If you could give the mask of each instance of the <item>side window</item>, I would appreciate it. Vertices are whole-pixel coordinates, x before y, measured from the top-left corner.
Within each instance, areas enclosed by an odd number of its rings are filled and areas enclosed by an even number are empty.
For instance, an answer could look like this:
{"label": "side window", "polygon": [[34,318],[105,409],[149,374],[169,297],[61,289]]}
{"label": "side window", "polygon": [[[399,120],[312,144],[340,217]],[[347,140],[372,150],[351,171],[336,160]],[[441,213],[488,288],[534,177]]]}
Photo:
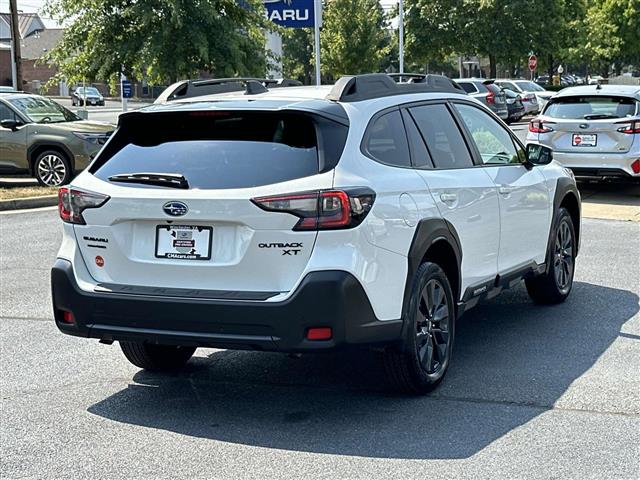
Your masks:
{"label": "side window", "polygon": [[455,104],[455,108],[458,110],[476,145],[480,154],[484,164],[518,164],[522,163],[521,158],[517,150],[510,134],[497,122],[489,115],[480,109],[469,105],[461,104]]}
{"label": "side window", "polygon": [[429,152],[436,168],[441,169],[465,168],[473,166],[472,159],[463,137],[452,115],[444,104],[435,104],[414,107],[409,110],[416,123],[420,132],[426,143]]}
{"label": "side window", "polygon": [[0,103],[0,121],[5,120],[13,120],[17,119],[15,114],[9,107],[2,103]]}
{"label": "side window", "polygon": [[467,93],[475,93],[478,91],[475,86],[471,83],[467,82],[457,82],[463,90]]}
{"label": "side window", "polygon": [[433,163],[424,141],[413,119],[405,109],[402,114],[409,142],[411,154],[412,163],[415,168],[425,169],[429,169],[433,168]]}
{"label": "side window", "polygon": [[384,164],[403,167],[411,167],[411,164],[407,137],[401,115],[397,109],[382,115],[373,121],[369,126],[365,136],[365,150],[370,156]]}

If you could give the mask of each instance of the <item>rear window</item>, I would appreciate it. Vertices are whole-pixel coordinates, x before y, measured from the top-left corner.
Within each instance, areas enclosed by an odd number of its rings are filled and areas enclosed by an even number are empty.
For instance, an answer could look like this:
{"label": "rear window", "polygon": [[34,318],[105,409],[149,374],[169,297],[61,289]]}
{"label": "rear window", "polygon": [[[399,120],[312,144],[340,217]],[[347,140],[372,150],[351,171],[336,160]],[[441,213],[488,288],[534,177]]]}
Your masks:
{"label": "rear window", "polygon": [[636,112],[636,102],[633,98],[624,97],[597,95],[599,96],[565,97],[552,99],[545,110],[544,114],[553,118],[568,119],[591,119],[624,118],[630,116],[634,116]]}
{"label": "rear window", "polygon": [[[347,127],[306,113],[290,112],[197,111],[187,112],[141,114],[124,120],[113,138],[102,151],[89,171],[106,182],[111,176],[141,173],[155,173],[183,175],[191,188],[212,189],[246,188],[282,182],[314,175],[335,165],[346,140]],[[117,183],[122,186],[157,188],[153,186],[137,184]],[[318,135],[325,140],[327,147],[319,150]]]}
{"label": "rear window", "polygon": [[503,93],[500,87],[494,84],[489,84],[484,86],[490,91],[496,95],[502,95]]}

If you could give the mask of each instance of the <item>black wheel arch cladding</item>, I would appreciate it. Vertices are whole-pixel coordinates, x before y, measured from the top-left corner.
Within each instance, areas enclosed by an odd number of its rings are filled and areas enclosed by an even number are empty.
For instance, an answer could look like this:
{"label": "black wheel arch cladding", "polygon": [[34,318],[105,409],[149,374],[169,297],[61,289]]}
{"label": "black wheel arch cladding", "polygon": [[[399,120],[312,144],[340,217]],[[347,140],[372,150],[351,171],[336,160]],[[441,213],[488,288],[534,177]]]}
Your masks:
{"label": "black wheel arch cladding", "polygon": [[[460,297],[462,252],[459,237],[453,225],[445,219],[440,218],[422,219],[417,225],[408,255],[408,266],[402,306],[403,317],[406,316],[414,280],[417,270],[426,258],[429,251],[432,247],[443,250],[435,250],[435,252],[446,250],[448,258],[443,258],[439,263],[437,257],[428,259],[438,264],[445,272],[449,279],[454,297],[454,302],[458,302]],[[455,265],[455,271],[453,275],[451,270]],[[456,261],[454,266],[451,262]],[[452,253],[454,259],[450,258]]]}
{"label": "black wheel arch cladding", "polygon": [[581,207],[580,194],[574,181],[567,177],[560,177],[557,181],[553,202],[553,218],[551,224],[549,235],[548,245],[551,245],[558,212],[561,207],[564,207],[570,214],[573,224],[576,236],[576,255],[577,257],[580,243],[581,225]]}

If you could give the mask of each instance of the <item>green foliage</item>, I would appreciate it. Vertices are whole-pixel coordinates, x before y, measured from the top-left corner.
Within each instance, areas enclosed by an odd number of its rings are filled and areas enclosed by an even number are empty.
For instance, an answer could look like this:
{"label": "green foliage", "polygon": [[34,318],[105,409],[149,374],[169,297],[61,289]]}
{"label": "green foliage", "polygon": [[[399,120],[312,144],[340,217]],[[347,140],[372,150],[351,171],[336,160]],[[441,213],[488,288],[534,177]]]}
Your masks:
{"label": "green foliage", "polygon": [[640,64],[640,0],[507,0],[406,0],[407,10],[405,21],[407,36],[407,55],[411,61],[423,64],[427,61],[441,60],[450,55],[478,55],[490,58],[494,67],[496,60],[507,66],[524,65],[529,52],[537,53],[540,71],[554,69],[562,63],[599,65],[606,70],[611,63],[622,64]]}
{"label": "green foliage", "polygon": [[243,0],[247,8],[232,0],[50,0],[45,12],[60,22],[71,19],[61,42],[47,54],[46,60],[56,65],[61,75],[71,83],[86,79],[90,81],[108,79],[115,84],[122,67],[127,76],[159,84],[175,81],[180,78],[198,76],[202,70],[218,76],[249,75],[264,75],[266,60],[264,52],[265,37],[260,27],[265,25],[261,0]]}
{"label": "green foliage", "polygon": [[282,38],[283,54],[282,62],[283,66],[283,76],[286,78],[291,78],[299,80],[305,84],[311,84],[314,80],[314,58],[313,29],[300,28],[298,29],[284,29]]}
{"label": "green foliage", "polygon": [[323,74],[333,78],[337,78],[346,74],[356,74],[374,72],[378,70],[389,49],[388,44],[388,37],[385,33],[384,29],[386,22],[384,12],[378,0],[329,0],[326,5],[324,11],[323,29],[321,35],[321,56]]}
{"label": "green foliage", "polygon": [[585,48],[589,54],[593,63],[606,65],[612,63],[622,64],[631,63],[640,66],[640,0],[593,0],[589,6],[585,24],[587,34]]}

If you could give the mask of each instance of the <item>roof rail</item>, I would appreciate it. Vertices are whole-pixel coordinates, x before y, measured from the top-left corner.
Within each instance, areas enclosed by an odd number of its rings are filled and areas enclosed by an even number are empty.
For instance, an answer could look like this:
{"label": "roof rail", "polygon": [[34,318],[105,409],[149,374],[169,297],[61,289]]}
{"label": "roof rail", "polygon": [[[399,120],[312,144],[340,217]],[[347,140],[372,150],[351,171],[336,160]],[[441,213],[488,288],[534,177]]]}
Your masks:
{"label": "roof rail", "polygon": [[247,77],[235,77],[233,78],[220,78],[196,80],[184,80],[173,84],[165,89],[159,96],[154,103],[165,103],[175,100],[191,98],[207,95],[231,92],[237,92],[244,91],[246,95],[252,95],[267,92],[269,88],[296,86],[302,85],[300,81],[289,79],[266,79]]}
{"label": "roof rail", "polygon": [[352,76],[343,76],[336,83],[326,98],[333,101],[348,102],[354,102],[390,96],[417,93],[426,93],[441,92],[467,94],[456,83],[446,77],[439,75],[425,75],[421,81],[410,83],[396,83],[389,75],[382,73],[375,73]]}

